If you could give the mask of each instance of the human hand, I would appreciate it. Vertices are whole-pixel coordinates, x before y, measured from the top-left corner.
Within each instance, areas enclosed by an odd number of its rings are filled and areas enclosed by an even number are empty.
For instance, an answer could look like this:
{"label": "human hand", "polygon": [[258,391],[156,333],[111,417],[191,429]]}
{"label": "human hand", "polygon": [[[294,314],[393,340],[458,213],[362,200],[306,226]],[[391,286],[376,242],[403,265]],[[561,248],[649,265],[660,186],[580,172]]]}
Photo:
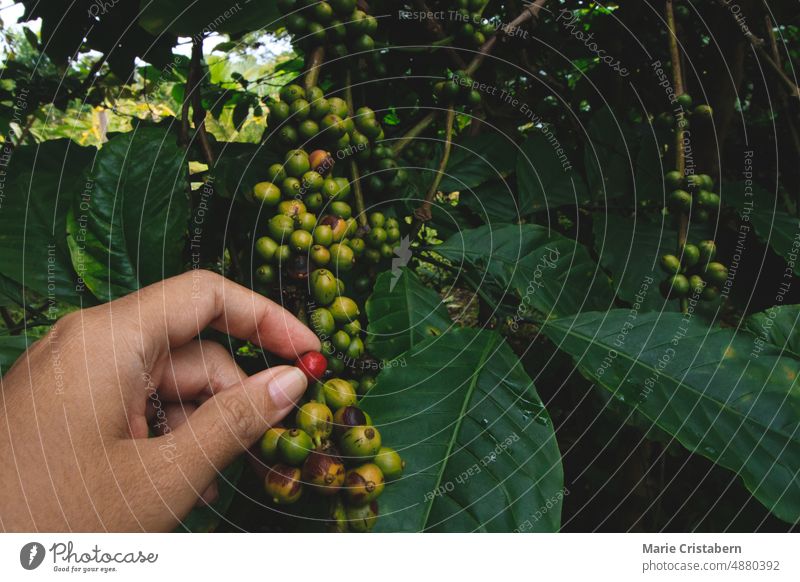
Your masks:
{"label": "human hand", "polygon": [[[222,345],[195,339],[207,326],[249,341],[290,360],[321,347],[315,334],[277,304],[209,271],[194,271],[164,281],[107,304],[75,312],[61,319],[42,340],[33,345],[2,379],[0,433],[0,526],[7,531],[169,531],[188,513],[201,495],[209,496],[218,473],[257,440],[264,431],[289,413],[306,388],[306,377],[293,366],[278,366],[247,377]],[[148,407],[168,430],[154,438],[148,438]]]}

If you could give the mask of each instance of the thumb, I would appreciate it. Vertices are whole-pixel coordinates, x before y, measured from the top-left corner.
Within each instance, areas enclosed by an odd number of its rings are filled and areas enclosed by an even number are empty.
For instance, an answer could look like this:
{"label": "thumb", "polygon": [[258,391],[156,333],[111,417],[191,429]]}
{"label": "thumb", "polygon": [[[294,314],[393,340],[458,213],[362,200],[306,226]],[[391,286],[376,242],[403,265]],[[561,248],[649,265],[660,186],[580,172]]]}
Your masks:
{"label": "thumb", "polygon": [[171,434],[174,444],[175,463],[184,477],[195,490],[202,491],[212,482],[217,475],[239,455],[254,444],[269,427],[281,421],[295,406],[307,388],[307,378],[297,367],[279,366],[261,372],[245,379],[240,383],[219,392],[205,402],[182,424]]}

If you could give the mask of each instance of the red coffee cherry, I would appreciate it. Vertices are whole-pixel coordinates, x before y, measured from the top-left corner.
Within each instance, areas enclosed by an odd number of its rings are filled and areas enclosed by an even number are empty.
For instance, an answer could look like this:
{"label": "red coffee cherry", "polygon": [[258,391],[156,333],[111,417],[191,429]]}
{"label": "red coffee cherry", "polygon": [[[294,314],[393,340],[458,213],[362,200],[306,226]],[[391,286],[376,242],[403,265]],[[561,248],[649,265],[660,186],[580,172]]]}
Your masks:
{"label": "red coffee cherry", "polygon": [[301,370],[306,376],[310,382],[317,381],[321,379],[327,368],[327,360],[325,356],[318,352],[308,352],[296,360],[295,366]]}

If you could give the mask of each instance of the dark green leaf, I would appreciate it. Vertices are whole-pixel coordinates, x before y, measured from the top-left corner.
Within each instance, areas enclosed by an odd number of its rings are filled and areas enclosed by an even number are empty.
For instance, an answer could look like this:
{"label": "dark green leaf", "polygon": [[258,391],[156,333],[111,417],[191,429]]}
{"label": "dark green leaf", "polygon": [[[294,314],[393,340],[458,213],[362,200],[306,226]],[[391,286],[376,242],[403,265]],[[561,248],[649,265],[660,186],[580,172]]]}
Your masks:
{"label": "dark green leaf", "polygon": [[774,251],[788,262],[795,275],[800,276],[800,261],[798,257],[800,253],[800,219],[793,217],[779,209],[778,196],[776,192],[769,192],[755,183],[748,188],[750,193],[746,193],[748,189],[743,182],[724,183],[721,192],[722,203],[734,207],[738,213],[749,220],[759,238],[771,247]]}
{"label": "dark green leaf", "polygon": [[198,0],[188,5],[180,0],[141,0],[140,5],[139,24],[152,35],[159,35],[167,30],[180,36],[194,36],[199,34],[220,33],[235,34],[244,31],[255,31],[260,29],[275,30],[278,26],[279,13],[275,2],[241,2],[241,0]]}
{"label": "dark green leaf", "polygon": [[0,275],[0,306],[18,305],[19,306],[23,305],[23,290],[22,286],[5,276]]}
{"label": "dark green leaf", "polygon": [[788,356],[772,345],[756,352],[756,337],[748,333],[710,327],[677,313],[636,313],[631,310],[613,310],[605,313],[590,313],[549,322],[542,331],[563,350],[572,355],[583,374],[643,414],[660,428],[674,436],[683,446],[738,474],[755,497],[777,516],[793,524],[800,519],[800,481],[796,478],[800,463],[800,395],[796,388],[800,360]]}
{"label": "dark green leaf", "polygon": [[[458,191],[468,188],[473,188],[490,180],[507,176],[513,170],[516,157],[517,147],[509,138],[498,133],[492,133],[484,135],[471,137],[453,143],[451,154],[440,188],[443,191]],[[431,180],[432,175],[425,174]]]}
{"label": "dark green leaf", "polygon": [[237,490],[236,486],[242,474],[244,463],[241,457],[222,471],[217,480],[219,494],[217,500],[210,505],[194,508],[176,529],[177,532],[205,533],[212,532],[216,529],[228,510]]}
{"label": "dark green leaf", "polygon": [[69,243],[73,264],[93,294],[101,300],[110,300],[180,272],[188,217],[187,170],[183,152],[174,142],[172,135],[159,128],[139,127],[132,132],[115,136],[102,148],[90,173],[90,191],[88,197],[78,197],[68,218]]}
{"label": "dark green leaf", "polygon": [[369,322],[368,333],[368,347],[371,354],[382,359],[392,359],[432,335],[440,335],[451,327],[452,323],[439,295],[434,291],[424,286],[410,269],[398,268],[395,270],[382,273],[377,280],[372,294],[366,303],[366,310]]}
{"label": "dark green leaf", "polygon": [[487,284],[499,300],[511,293],[523,302],[520,308],[524,311],[531,307],[549,316],[560,316],[588,310],[609,308],[613,302],[613,295],[607,278],[591,258],[585,247],[542,226],[529,225],[496,225],[461,231],[436,248],[436,251],[471,274],[473,281],[480,281],[481,286]]}
{"label": "dark green leaf", "polygon": [[249,115],[250,103],[245,100],[240,100],[235,106],[233,110],[232,119],[234,126],[239,131]]}
{"label": "dark green leaf", "polygon": [[511,223],[519,221],[524,213],[520,206],[519,200],[515,195],[511,185],[506,180],[491,180],[472,189],[461,190],[459,197],[459,203],[467,207],[485,223],[499,222],[504,223]]}
{"label": "dark green leaf", "polygon": [[587,201],[588,193],[584,181],[573,167],[570,157],[572,153],[564,148],[554,134],[545,135],[537,131],[525,140],[516,159],[517,182],[522,216],[536,211],[566,205],[576,206]]}
{"label": "dark green leaf", "polygon": [[790,353],[800,360],[800,305],[784,305],[770,308],[763,312],[751,315],[746,321],[747,329],[763,341],[779,349]]}
{"label": "dark green leaf", "polygon": [[23,31],[27,41],[36,51],[39,47],[39,40],[37,34],[27,27],[23,27]]}
{"label": "dark green leaf", "polygon": [[36,146],[22,146],[15,149],[10,161],[3,202],[0,206],[0,273],[22,285],[50,298],[74,304],[80,304],[82,296],[78,289],[78,280],[71,263],[67,246],[65,218],[71,202],[84,188],[83,171],[97,151],[93,148],[83,148],[67,139],[44,142]]}
{"label": "dark green leaf", "polygon": [[384,441],[396,448],[406,461],[406,475],[388,486],[380,500],[381,514],[377,527],[378,531],[440,531],[555,531],[559,529],[563,479],[560,455],[549,416],[515,354],[496,333],[463,328],[423,341],[399,358],[407,366],[386,369],[380,374],[377,385],[362,401],[364,408],[378,423]]}
{"label": "dark green leaf", "polygon": [[671,306],[677,308],[677,301],[668,302],[661,296],[658,285],[665,276],[659,265],[661,255],[668,252],[675,253],[677,232],[662,224],[654,224],[631,217],[622,217],[611,214],[594,214],[593,219],[595,250],[601,263],[612,275],[612,285],[617,295],[626,301],[638,304],[642,310],[664,310]]}
{"label": "dark green leaf", "polygon": [[631,190],[633,183],[633,165],[638,155],[638,147],[639,139],[628,125],[625,119],[615,115],[609,108],[603,108],[593,115],[587,130],[588,136],[584,151],[584,159],[591,196],[595,198],[607,199],[617,197]]}
{"label": "dark green leaf", "polygon": [[32,341],[24,335],[14,336],[2,335],[0,338],[0,376],[4,375],[11,367]]}

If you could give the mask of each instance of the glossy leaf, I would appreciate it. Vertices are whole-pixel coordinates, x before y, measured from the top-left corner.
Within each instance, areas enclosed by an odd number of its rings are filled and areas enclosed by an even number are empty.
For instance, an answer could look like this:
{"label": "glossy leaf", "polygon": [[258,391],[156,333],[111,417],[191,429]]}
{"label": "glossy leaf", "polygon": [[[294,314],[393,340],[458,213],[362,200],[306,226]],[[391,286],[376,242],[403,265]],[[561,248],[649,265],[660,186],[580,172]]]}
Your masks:
{"label": "glossy leaf", "polygon": [[573,166],[574,160],[574,153],[560,143],[554,134],[546,135],[537,131],[523,142],[516,161],[517,182],[519,191],[521,214],[526,215],[532,212],[560,206],[574,206],[586,202],[588,195],[586,185],[580,175]]}
{"label": "glossy leaf", "polygon": [[[440,191],[458,191],[468,188],[474,188],[490,180],[509,175],[513,170],[516,157],[517,147],[507,136],[496,132],[478,136],[465,138],[453,143],[451,153],[445,173],[440,186]],[[432,179],[431,172],[424,175]]]}
{"label": "glossy leaf", "polygon": [[657,426],[675,437],[683,446],[738,474],[755,497],[777,516],[789,522],[800,520],[800,481],[796,478],[800,463],[800,394],[796,388],[800,360],[769,345],[755,354],[756,337],[747,332],[713,328],[676,313],[646,313],[632,316],[630,310],[613,310],[606,313],[590,313],[549,322],[542,330],[559,348],[572,355],[583,374],[644,415]]}
{"label": "glossy leaf", "polygon": [[212,1],[208,0],[199,0],[189,5],[178,0],[160,0],[156,2],[149,0],[142,0],[140,4],[139,23],[144,29],[154,35],[161,35],[165,30],[181,36],[193,36],[214,33],[224,33],[233,34],[245,31],[252,31],[260,29],[275,30],[278,26],[279,13],[275,2],[244,2],[233,0]]}
{"label": "glossy leaf", "polygon": [[466,269],[477,286],[491,294],[498,300],[509,295],[516,296],[522,303],[550,316],[559,316],[608,307],[613,303],[613,296],[606,276],[591,258],[583,245],[553,232],[542,226],[526,224],[522,225],[496,225],[461,231],[436,248],[437,252],[449,259],[460,269]]}
{"label": "glossy leaf", "polygon": [[592,117],[587,129],[588,135],[584,152],[584,161],[590,190],[593,197],[604,199],[617,197],[631,190],[633,185],[633,165],[638,156],[639,138],[629,126],[624,118],[617,115],[607,107],[597,111]]}
{"label": "glossy leaf", "polygon": [[756,184],[749,187],[752,195],[745,195],[746,188],[744,183],[724,183],[721,192],[722,203],[735,208],[739,214],[746,217],[760,239],[771,247],[773,251],[785,259],[795,276],[800,276],[800,261],[797,256],[800,252],[800,219],[793,217],[782,211],[780,203],[775,192],[769,192]]}
{"label": "glossy leaf", "polygon": [[83,169],[89,165],[96,150],[92,148],[83,148],[66,139],[45,142],[36,146],[22,146],[15,149],[9,165],[0,212],[0,273],[9,278],[45,296],[73,304],[81,304],[77,277],[71,263],[67,246],[65,218],[73,196],[84,189]]}
{"label": "glossy leaf", "polygon": [[[659,263],[662,255],[666,253],[677,253],[677,232],[667,223],[653,223],[636,217],[623,217],[612,214],[594,214],[593,218],[594,246],[601,265],[612,274],[612,288],[620,298],[645,310],[675,310],[679,308],[677,300],[665,300],[659,290],[659,284],[666,276]],[[713,236],[705,225],[699,226],[693,225],[691,231],[693,241]]]}
{"label": "glossy leaf", "polygon": [[[504,180],[498,179],[489,181],[474,188],[460,191],[459,205],[463,205],[470,209],[483,223],[491,223],[495,222],[510,223],[519,221],[522,216],[523,210],[511,184]],[[441,221],[436,221],[438,227]],[[452,214],[448,217],[452,221]]]}
{"label": "glossy leaf", "polygon": [[158,128],[139,128],[132,132],[115,136],[99,152],[88,181],[88,196],[77,196],[67,220],[68,239],[73,265],[94,295],[105,302],[152,283],[178,273],[181,268],[188,213],[186,166],[183,151],[175,144],[171,135]]}
{"label": "glossy leaf", "polygon": [[380,500],[381,514],[377,531],[555,531],[559,528],[563,478],[560,455],[550,420],[529,377],[525,373],[517,357],[497,333],[464,328],[427,339],[399,357],[406,366],[387,369],[380,374],[376,386],[361,402],[380,428],[383,440],[398,450],[406,462],[405,475],[388,486]]}
{"label": "glossy leaf", "polygon": [[241,456],[228,467],[222,471],[217,479],[218,497],[212,504],[194,508],[179,525],[175,531],[180,532],[202,533],[213,532],[219,525],[224,518],[237,492],[237,484],[242,474],[244,462]]}
{"label": "glossy leaf", "polygon": [[392,359],[432,335],[440,335],[453,326],[442,300],[436,292],[424,286],[411,270],[404,268],[382,273],[377,279],[373,293],[366,303],[366,310],[369,322],[368,331],[368,347],[371,354],[382,359]]}
{"label": "glossy leaf", "polygon": [[19,357],[28,347],[33,340],[24,335],[11,336],[7,335],[0,335],[0,376],[4,375],[12,366]]}
{"label": "glossy leaf", "polygon": [[791,354],[800,359],[800,305],[784,305],[770,308],[763,312],[752,315],[746,321],[747,328],[761,340]]}

